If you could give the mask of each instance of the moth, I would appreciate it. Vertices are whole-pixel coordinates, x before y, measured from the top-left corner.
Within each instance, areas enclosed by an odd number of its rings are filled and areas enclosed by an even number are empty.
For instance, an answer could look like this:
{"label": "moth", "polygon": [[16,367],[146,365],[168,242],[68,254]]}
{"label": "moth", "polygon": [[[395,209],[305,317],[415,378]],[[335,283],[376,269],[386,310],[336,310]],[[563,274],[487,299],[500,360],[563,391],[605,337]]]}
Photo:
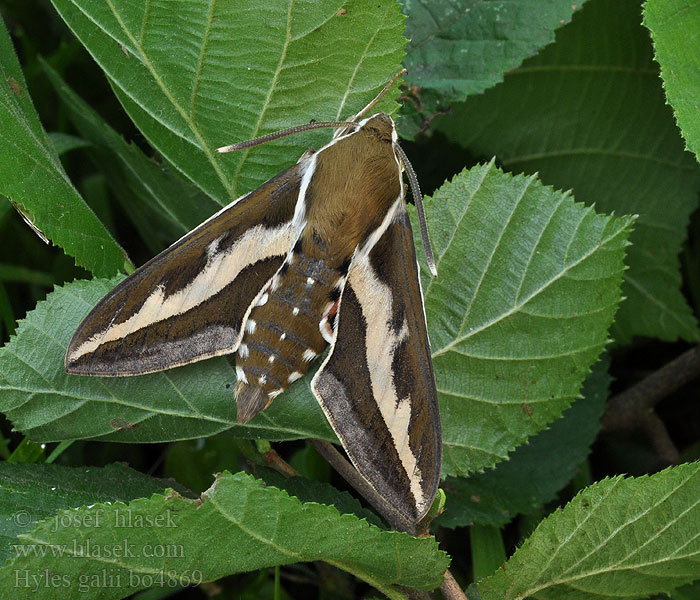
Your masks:
{"label": "moth", "polygon": [[[324,127],[336,128],[332,140],[316,152],[308,151],[296,163],[257,188],[241,196],[131,274],[102,299],[83,320],[70,341],[65,358],[66,372],[79,375],[120,376],[145,374],[228,353],[235,353],[237,419],[245,424],[308,371],[311,363],[330,344],[329,352],[313,378],[311,389],[356,469],[391,507],[415,523],[431,506],[439,484],[441,461],[441,431],[437,395],[412,232],[405,202],[404,170],[409,176],[419,214],[423,215],[417,180],[401,147],[392,117],[382,113],[362,118],[402,73],[398,73],[368,106],[344,122],[310,123],[218,150],[224,152],[248,147],[300,131]],[[431,271],[435,271],[423,217],[420,225]]]}

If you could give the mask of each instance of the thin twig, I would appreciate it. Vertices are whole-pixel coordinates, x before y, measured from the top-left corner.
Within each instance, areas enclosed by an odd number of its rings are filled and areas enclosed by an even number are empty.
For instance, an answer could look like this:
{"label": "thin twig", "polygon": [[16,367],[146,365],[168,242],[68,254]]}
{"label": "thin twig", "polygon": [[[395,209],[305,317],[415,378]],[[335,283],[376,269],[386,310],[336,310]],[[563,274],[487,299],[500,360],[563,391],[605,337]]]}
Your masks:
{"label": "thin twig", "polygon": [[446,570],[444,574],[444,580],[440,588],[443,595],[446,600],[468,600],[466,595],[449,570]]}
{"label": "thin twig", "polygon": [[695,346],[668,363],[638,383],[621,393],[609,399],[607,409],[601,420],[603,429],[607,431],[640,428],[646,433],[660,458],[666,464],[676,464],[679,460],[679,454],[664,424],[654,411],[654,405],[687,383],[700,376],[700,346]]}
{"label": "thin twig", "polygon": [[661,400],[690,381],[700,376],[700,346],[695,346],[668,363],[638,383],[621,393],[609,399],[607,409],[602,420],[603,428],[612,430],[636,426],[644,413],[649,411]]}
{"label": "thin twig", "polygon": [[275,450],[271,448],[270,450],[262,453],[262,455],[268,467],[272,468],[280,473],[284,476],[289,478],[297,476],[298,472],[294,468],[281,458]]}
{"label": "thin twig", "polygon": [[645,420],[640,423],[641,428],[644,430],[648,438],[652,444],[660,461],[665,465],[672,465],[680,463],[680,454],[672,440],[662,420],[652,411]]}

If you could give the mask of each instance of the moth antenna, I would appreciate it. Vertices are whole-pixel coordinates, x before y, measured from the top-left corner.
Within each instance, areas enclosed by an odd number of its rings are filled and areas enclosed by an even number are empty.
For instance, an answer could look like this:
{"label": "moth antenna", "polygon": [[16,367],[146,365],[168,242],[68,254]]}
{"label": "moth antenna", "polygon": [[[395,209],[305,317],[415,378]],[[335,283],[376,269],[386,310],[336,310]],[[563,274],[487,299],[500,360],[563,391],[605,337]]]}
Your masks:
{"label": "moth antenna", "polygon": [[426,261],[429,269],[434,278],[438,276],[428,232],[422,200],[422,196],[416,175],[408,158],[403,150],[398,144],[394,144],[394,147],[398,153],[405,170],[407,174],[418,215],[419,225],[422,241],[426,255]]}
{"label": "moth antenna", "polygon": [[379,102],[381,98],[385,95],[399,77],[405,74],[408,71],[404,68],[393,76],[386,84],[376,97],[366,106],[359,112],[348,120],[355,121],[365,114]]}
{"label": "moth antenna", "polygon": [[312,120],[311,122],[303,125],[295,126],[252,139],[222,147],[215,149],[219,153],[225,153],[237,151],[259,145],[284,137],[311,130],[325,128],[342,128],[347,129],[356,126],[357,119],[363,115],[378,103],[380,99],[384,96],[398,78],[408,71],[404,68],[393,76],[375,98],[357,114],[345,121],[340,121],[318,122]]}
{"label": "moth antenna", "polygon": [[314,121],[301,125],[295,126],[282,130],[274,132],[249,140],[222,147],[215,149],[219,153],[224,153],[236,151],[263,144],[273,140],[311,130],[325,128],[346,128],[355,127],[357,123],[345,121],[341,121],[319,122]]}

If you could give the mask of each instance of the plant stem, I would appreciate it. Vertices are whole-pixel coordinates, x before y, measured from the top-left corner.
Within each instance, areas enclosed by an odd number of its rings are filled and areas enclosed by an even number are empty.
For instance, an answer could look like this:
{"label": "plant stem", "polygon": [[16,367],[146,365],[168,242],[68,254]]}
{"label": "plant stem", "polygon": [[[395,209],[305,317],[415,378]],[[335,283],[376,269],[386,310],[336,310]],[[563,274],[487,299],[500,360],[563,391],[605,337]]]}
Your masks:
{"label": "plant stem", "polygon": [[66,450],[72,445],[74,440],[66,440],[61,442],[57,445],[46,459],[45,462],[48,463],[52,463]]}
{"label": "plant stem", "polygon": [[669,464],[678,463],[679,453],[662,422],[654,411],[654,405],[682,386],[700,376],[700,346],[695,346],[668,363],[635,385],[608,400],[608,407],[602,419],[602,426],[604,430],[639,428],[643,429],[654,446],[661,460]]}
{"label": "plant stem", "polygon": [[440,588],[443,595],[446,600],[468,600],[466,595],[451,573],[448,568],[444,575],[444,580]]}
{"label": "plant stem", "polygon": [[277,471],[287,478],[298,476],[298,472],[294,468],[281,458],[277,452],[271,448],[270,449],[262,453],[262,455],[267,465],[271,468]]}

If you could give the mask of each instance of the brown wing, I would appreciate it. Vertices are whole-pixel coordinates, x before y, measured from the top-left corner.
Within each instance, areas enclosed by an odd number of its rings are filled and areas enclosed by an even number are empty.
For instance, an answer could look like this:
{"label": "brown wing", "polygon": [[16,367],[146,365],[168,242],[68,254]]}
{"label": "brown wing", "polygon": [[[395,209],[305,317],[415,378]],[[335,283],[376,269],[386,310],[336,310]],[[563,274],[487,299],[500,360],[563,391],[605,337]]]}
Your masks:
{"label": "brown wing", "polygon": [[407,213],[403,210],[366,257],[360,257],[353,261],[340,303],[334,343],[328,357],[314,378],[312,388],[353,464],[378,493],[405,516],[416,521],[430,508],[439,484],[441,463],[441,429],[438,403],[410,223]]}
{"label": "brown wing", "polygon": [[242,322],[252,301],[281,265],[297,237],[300,224],[294,221],[294,213],[306,161],[288,169],[222,210],[130,275],[101,300],[81,323],[69,344],[66,356],[66,370],[70,373],[109,376],[140,374],[166,369],[216,355],[233,352],[240,342]]}

